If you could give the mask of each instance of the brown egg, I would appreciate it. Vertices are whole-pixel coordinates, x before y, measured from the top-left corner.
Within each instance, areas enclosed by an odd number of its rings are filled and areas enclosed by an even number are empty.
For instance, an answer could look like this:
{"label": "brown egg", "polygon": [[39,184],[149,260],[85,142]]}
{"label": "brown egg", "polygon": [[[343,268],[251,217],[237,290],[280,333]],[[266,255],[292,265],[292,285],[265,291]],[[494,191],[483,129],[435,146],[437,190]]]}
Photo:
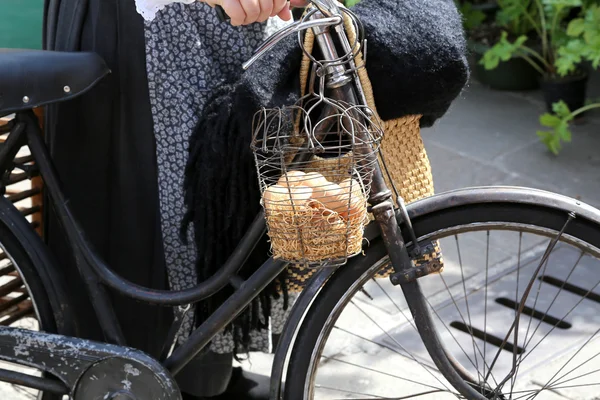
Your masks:
{"label": "brown egg", "polygon": [[313,193],[312,198],[322,203],[325,208],[338,212],[333,209],[337,206],[338,200],[338,196],[341,194],[342,190],[339,185],[338,185],[329,181],[326,185],[322,185],[317,188],[313,188]]}
{"label": "brown egg", "polygon": [[303,185],[313,188],[313,191],[318,190],[322,190],[322,188],[330,184],[328,180],[319,173],[315,172],[311,172],[306,174],[305,174],[304,178]]}
{"label": "brown egg", "polygon": [[296,207],[305,207],[312,194],[312,189],[304,186],[292,187],[290,188],[278,185],[273,185],[266,189],[263,195],[263,203],[267,211],[274,211],[293,212]]}
{"label": "brown egg", "polygon": [[365,218],[366,214],[366,199],[362,191],[362,187],[358,181],[350,178],[340,182],[341,193],[338,197],[338,201],[343,205],[343,209],[340,213],[342,217],[349,219],[353,222],[357,222],[360,220]]}
{"label": "brown egg", "polygon": [[284,187],[288,186],[295,186],[304,185],[305,177],[305,173],[301,171],[292,170],[281,176],[276,184]]}

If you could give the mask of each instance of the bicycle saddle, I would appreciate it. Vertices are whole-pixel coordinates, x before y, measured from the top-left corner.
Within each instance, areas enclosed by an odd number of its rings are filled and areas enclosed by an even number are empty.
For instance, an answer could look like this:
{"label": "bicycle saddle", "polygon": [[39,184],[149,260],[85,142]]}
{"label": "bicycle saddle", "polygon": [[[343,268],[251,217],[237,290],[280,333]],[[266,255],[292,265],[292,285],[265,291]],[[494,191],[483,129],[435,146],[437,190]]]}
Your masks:
{"label": "bicycle saddle", "polygon": [[74,98],[90,89],[97,82],[110,72],[103,60],[95,53],[78,52],[63,52],[35,50],[0,49],[0,117],[16,112],[52,103],[59,102]]}

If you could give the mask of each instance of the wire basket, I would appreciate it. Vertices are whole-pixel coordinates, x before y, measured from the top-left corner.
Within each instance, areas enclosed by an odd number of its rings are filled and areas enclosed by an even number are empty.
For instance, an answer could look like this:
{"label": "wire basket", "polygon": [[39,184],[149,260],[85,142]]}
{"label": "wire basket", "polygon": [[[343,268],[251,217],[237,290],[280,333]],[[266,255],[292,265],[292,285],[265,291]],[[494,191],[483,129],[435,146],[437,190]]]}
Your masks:
{"label": "wire basket", "polygon": [[262,196],[261,204],[264,208],[273,257],[292,263],[312,267],[324,265],[343,265],[348,258],[361,253],[364,229],[369,220],[367,208],[372,176],[377,160],[376,154],[383,132],[369,107],[349,105],[314,95],[310,95],[301,100],[302,106],[295,106],[262,110],[256,114],[253,123],[254,133],[252,146],[255,156]]}

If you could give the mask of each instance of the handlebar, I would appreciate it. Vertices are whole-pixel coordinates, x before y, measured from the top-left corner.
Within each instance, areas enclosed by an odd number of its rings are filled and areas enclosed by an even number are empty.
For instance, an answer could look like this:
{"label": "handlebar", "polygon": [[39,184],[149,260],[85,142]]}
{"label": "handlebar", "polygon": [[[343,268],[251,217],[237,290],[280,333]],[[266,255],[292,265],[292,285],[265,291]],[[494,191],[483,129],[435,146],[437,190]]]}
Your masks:
{"label": "handlebar", "polygon": [[[330,17],[337,15],[341,16],[337,0],[311,0],[310,2],[314,4],[325,16]],[[221,5],[215,5],[215,11],[219,20],[222,22],[230,21],[230,18],[225,11]]]}
{"label": "handlebar", "polygon": [[257,60],[283,39],[291,34],[299,32],[306,29],[336,25],[340,24],[342,21],[342,16],[336,16],[332,17],[315,19],[303,22],[298,21],[283,28],[272,35],[263,42],[255,51],[251,58],[243,64],[243,69],[246,70]]}

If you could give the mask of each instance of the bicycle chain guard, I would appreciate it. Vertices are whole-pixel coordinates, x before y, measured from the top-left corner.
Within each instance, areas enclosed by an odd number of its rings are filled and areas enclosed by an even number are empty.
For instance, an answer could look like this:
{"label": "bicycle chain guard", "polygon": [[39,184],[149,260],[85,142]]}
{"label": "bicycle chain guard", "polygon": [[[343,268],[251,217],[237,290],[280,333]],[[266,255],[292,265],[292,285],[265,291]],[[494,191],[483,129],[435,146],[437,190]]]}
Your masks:
{"label": "bicycle chain guard", "polygon": [[7,361],[40,369],[56,377],[65,384],[74,400],[98,399],[131,400],[181,400],[181,395],[176,383],[170,373],[157,361],[139,350],[87,340],[9,327],[0,327],[0,359]]}

